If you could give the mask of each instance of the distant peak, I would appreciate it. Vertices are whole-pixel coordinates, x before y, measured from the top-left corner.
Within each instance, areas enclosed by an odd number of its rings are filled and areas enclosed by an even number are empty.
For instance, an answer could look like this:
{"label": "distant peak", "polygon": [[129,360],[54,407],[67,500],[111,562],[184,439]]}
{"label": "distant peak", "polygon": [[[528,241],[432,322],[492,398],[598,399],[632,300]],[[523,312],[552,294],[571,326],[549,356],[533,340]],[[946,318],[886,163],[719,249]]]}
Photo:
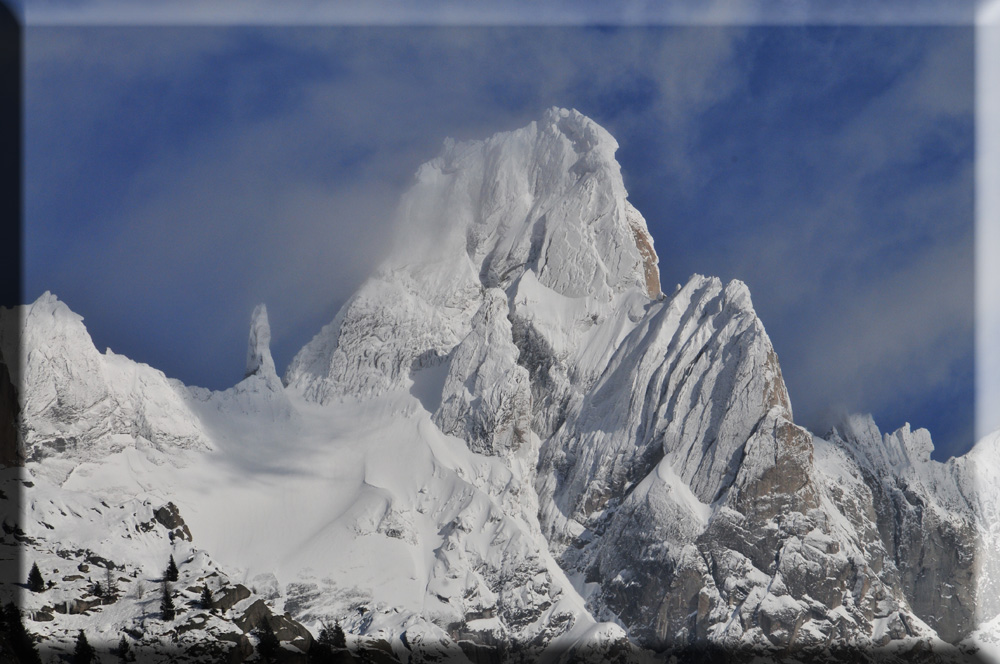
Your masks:
{"label": "distant peak", "polygon": [[276,376],[275,366],[270,351],[271,336],[266,307],[264,304],[258,304],[255,308],[252,315],[247,353],[246,376],[258,374],[266,378]]}

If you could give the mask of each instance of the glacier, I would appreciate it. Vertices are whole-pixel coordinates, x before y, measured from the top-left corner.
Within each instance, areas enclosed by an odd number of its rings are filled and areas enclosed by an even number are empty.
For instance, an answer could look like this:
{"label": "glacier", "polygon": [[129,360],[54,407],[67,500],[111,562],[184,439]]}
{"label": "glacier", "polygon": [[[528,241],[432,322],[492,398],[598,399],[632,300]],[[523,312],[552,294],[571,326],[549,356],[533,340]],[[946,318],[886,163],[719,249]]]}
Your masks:
{"label": "glacier", "polygon": [[[528,126],[480,141],[446,142],[439,156],[422,166],[400,203],[389,256],[279,376],[270,353],[270,327],[263,304],[251,316],[245,379],[223,392],[183,385],[149,366],[95,348],[80,316],[51,294],[0,314],[0,352],[16,394],[16,445],[0,475],[6,560],[15,561],[0,590],[17,601],[52,662],[69,651],[80,628],[107,653],[124,633],[152,661],[173,661],[181,647],[191,661],[252,658],[256,627],[267,621],[285,645],[286,657],[304,657],[324,622],[340,621],[355,652],[384,662],[455,661],[490,662],[588,657],[598,661],[645,661],[712,647],[728,653],[898,658],[987,656],[1000,645],[1000,435],[986,436],[967,456],[934,462],[929,432],[908,426],[883,434],[868,415],[850,416],[821,436],[796,424],[776,354],[744,283],[697,275],[668,295],[660,290],[657,254],[641,213],[629,204],[611,134],[578,111],[552,108]],[[158,618],[158,581],[171,554],[182,570],[175,591],[182,610],[172,622]],[[19,589],[33,561],[53,584],[40,594]],[[118,598],[98,598],[92,587],[109,570],[118,580]],[[211,609],[197,604],[205,585],[215,599]]]}

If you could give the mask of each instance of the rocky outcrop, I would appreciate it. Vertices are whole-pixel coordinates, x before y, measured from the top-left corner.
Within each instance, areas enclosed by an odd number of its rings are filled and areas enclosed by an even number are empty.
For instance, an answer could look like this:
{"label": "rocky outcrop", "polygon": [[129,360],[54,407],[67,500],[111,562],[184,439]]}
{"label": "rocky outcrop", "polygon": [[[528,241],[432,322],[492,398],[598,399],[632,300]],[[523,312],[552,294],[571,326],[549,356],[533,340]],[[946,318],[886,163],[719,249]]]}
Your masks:
{"label": "rocky outcrop", "polygon": [[251,594],[250,590],[241,584],[236,584],[235,586],[224,588],[213,595],[212,608],[225,613],[242,600],[250,598]]}
{"label": "rocky outcrop", "polygon": [[234,622],[244,633],[260,628],[266,622],[279,641],[288,642],[303,652],[307,652],[313,640],[312,636],[306,628],[292,619],[289,614],[275,615],[262,599],[258,599],[247,608]]}
{"label": "rocky outcrop", "polygon": [[169,531],[169,535],[171,539],[178,538],[189,541],[193,539],[189,528],[180,515],[179,510],[172,502],[168,502],[166,505],[156,508],[153,512],[154,519]]}
{"label": "rocky outcrop", "polygon": [[652,299],[658,299],[662,295],[661,290],[658,266],[658,257],[653,247],[653,241],[639,212],[630,203],[626,202],[626,217],[633,235],[636,246],[642,259],[643,272],[645,279],[646,294]]}
{"label": "rocky outcrop", "polygon": [[519,351],[513,342],[505,293],[497,289],[491,289],[473,320],[471,331],[450,355],[440,408],[435,412],[434,419],[443,432],[468,440],[470,448],[479,453],[509,457],[531,441],[531,397],[528,371],[517,363]]}

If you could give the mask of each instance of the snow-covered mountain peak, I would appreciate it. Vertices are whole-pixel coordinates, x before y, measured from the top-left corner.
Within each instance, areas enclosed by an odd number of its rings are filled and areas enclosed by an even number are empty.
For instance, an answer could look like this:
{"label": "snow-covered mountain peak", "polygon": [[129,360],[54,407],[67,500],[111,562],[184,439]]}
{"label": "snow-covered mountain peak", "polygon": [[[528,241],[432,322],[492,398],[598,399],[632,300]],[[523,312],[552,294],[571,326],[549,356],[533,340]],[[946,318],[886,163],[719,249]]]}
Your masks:
{"label": "snow-covered mountain peak", "polygon": [[578,154],[597,153],[602,155],[608,160],[612,160],[619,145],[616,139],[606,130],[593,120],[576,110],[556,107],[552,107],[546,110],[541,121],[543,125],[551,127],[564,135],[572,141]]}
{"label": "snow-covered mountain peak", "polygon": [[33,352],[43,354],[52,359],[63,353],[86,359],[89,371],[93,369],[92,363],[99,355],[83,323],[83,317],[70,310],[67,305],[47,290],[33,304],[4,311],[4,324],[0,332],[4,343],[3,352],[15,383],[24,379],[19,372],[24,368],[23,363],[14,360],[15,354],[20,351],[25,357]]}
{"label": "snow-covered mountain peak", "polygon": [[26,316],[40,317],[45,316],[62,321],[67,324],[71,321],[82,322],[83,318],[82,316],[74,312],[54,294],[50,291],[46,291],[37,298],[35,302],[28,306],[25,312]]}
{"label": "snow-covered mountain peak", "polygon": [[10,369],[14,383],[24,386],[21,400],[25,418],[42,414],[53,403],[57,410],[68,413],[93,409],[109,398],[105,380],[105,365],[83,323],[83,317],[71,311],[68,306],[47,290],[33,304],[4,311],[3,340],[4,361]]}
{"label": "snow-covered mountain peak", "polygon": [[[657,257],[643,217],[628,202],[620,167],[613,157],[618,144],[602,127],[576,111],[550,108],[538,122],[479,141],[447,141],[441,154],[418,169],[413,187],[403,197],[398,211],[396,240],[385,262],[329,324],[295,357],[284,380],[310,400],[322,402],[348,395],[370,397],[404,385],[412,372],[449,354],[467,335],[487,289],[498,288],[523,303],[512,307],[511,318],[527,321],[550,316],[554,307],[565,316],[582,316],[587,325],[567,319],[556,322],[559,350],[566,354],[582,354],[595,323],[615,318],[611,312],[660,297]],[[602,358],[627,330],[604,330]]]}
{"label": "snow-covered mountain peak", "polygon": [[[607,131],[575,110],[549,109],[540,120],[513,131],[496,134],[487,140],[463,142],[447,141],[440,156],[419,168],[414,187],[405,195],[400,210],[400,239],[387,264],[394,267],[420,265],[413,273],[437,272],[505,288],[527,269],[533,270],[543,284],[568,297],[591,295],[607,300],[615,293],[635,286],[646,288],[652,298],[659,294],[659,282],[647,284],[647,270],[655,270],[656,257],[644,220],[626,200],[627,195],[614,154],[618,144]],[[455,265],[464,256],[471,264]],[[438,270],[428,270],[436,262]]]}
{"label": "snow-covered mountain peak", "polygon": [[30,305],[0,310],[0,349],[14,381],[21,388],[18,394],[21,440],[29,460],[53,458],[42,469],[60,483],[73,471],[80,460],[93,459],[128,445],[150,445],[161,450],[170,448],[207,449],[210,445],[188,403],[189,391],[184,385],[153,368],[109,351],[102,355],[97,349],[80,316],[50,292],[46,292]]}

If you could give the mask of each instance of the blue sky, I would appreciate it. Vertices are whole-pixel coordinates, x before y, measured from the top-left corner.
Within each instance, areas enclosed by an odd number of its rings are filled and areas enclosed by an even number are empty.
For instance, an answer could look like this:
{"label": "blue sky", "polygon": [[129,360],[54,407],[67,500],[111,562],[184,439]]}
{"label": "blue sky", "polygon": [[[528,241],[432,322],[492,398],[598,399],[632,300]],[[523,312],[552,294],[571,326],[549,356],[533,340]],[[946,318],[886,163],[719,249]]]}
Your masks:
{"label": "blue sky", "polygon": [[144,361],[185,382],[223,389],[241,379],[250,312],[259,300],[268,305],[279,372],[354,290],[380,255],[396,200],[419,164],[437,154],[444,137],[478,138],[526,124],[552,105],[578,108],[616,135],[626,188],[654,234],[665,291],[695,272],[745,280],[778,352],[799,423],[822,430],[844,411],[871,411],[884,431],[908,422],[931,429],[941,456],[961,452],[973,439],[973,246],[974,45],[971,27],[885,26],[665,27],[646,28],[168,27],[31,27],[26,34],[26,151],[25,299],[50,289],[82,315],[98,346]]}

